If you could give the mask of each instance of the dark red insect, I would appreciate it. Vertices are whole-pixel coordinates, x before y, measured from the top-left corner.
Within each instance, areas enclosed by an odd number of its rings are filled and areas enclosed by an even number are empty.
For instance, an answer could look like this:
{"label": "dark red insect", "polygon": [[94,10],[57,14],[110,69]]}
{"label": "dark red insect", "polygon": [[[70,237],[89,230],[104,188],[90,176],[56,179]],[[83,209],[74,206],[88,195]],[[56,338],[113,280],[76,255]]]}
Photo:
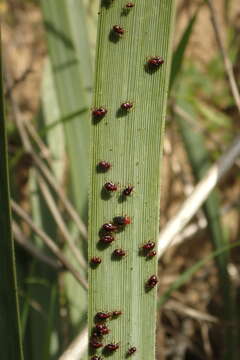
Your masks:
{"label": "dark red insect", "polygon": [[95,330],[98,335],[99,336],[100,336],[104,335],[109,334],[109,330],[107,326],[103,324],[96,324],[95,329]]}
{"label": "dark red insect", "polygon": [[93,265],[97,265],[101,263],[102,259],[99,257],[93,257],[92,259],[91,257],[91,262]]}
{"label": "dark red insect", "polygon": [[127,216],[118,216],[114,218],[114,224],[115,224],[119,226],[124,226],[130,224],[131,224],[131,218]]}
{"label": "dark red insect", "polygon": [[147,258],[151,258],[155,256],[156,256],[157,252],[156,254],[156,251],[152,250],[154,251],[150,251],[147,255],[146,254]]}
{"label": "dark red insect", "polygon": [[102,228],[107,232],[113,232],[117,230],[117,226],[111,223],[105,223],[107,224],[103,224]]}
{"label": "dark red insect", "polygon": [[94,356],[90,359],[93,360],[102,360],[104,359],[98,356]]}
{"label": "dark red insect", "polygon": [[122,315],[122,311],[118,310],[112,312],[112,317],[117,317],[121,315]]}
{"label": "dark red insect", "polygon": [[128,111],[133,107],[133,103],[129,102],[124,102],[126,103],[122,103],[121,106],[122,110],[127,111]]}
{"label": "dark red insect", "polygon": [[114,256],[117,257],[124,257],[126,255],[126,251],[122,249],[115,249],[113,253]]}
{"label": "dark red insect", "polygon": [[130,196],[132,192],[134,189],[134,187],[133,186],[130,186],[126,187],[123,191],[123,195],[126,196]]}
{"label": "dark red insect", "polygon": [[108,182],[104,184],[104,187],[106,191],[111,192],[117,191],[117,185],[111,182]]}
{"label": "dark red insect", "polygon": [[123,35],[125,31],[122,27],[118,25],[114,25],[112,29],[114,32],[115,33],[119,35]]}
{"label": "dark red insect", "polygon": [[96,339],[94,338],[93,337],[90,341],[90,345],[94,348],[96,348],[96,349],[101,347],[104,345]]}
{"label": "dark red insect", "polygon": [[153,288],[157,285],[158,281],[157,277],[156,275],[152,275],[147,281],[146,285],[148,286],[146,287]]}
{"label": "dark red insect", "polygon": [[148,63],[149,67],[153,68],[157,68],[161,66],[164,62],[164,59],[162,57],[156,56],[155,57],[151,57],[148,59]]}
{"label": "dark red insect", "polygon": [[137,350],[136,347],[131,347],[130,349],[129,347],[127,354],[128,356],[134,354],[136,351]]}
{"label": "dark red insect", "polygon": [[111,167],[111,164],[109,162],[105,161],[100,161],[98,164],[99,171],[100,170],[104,172],[108,171]]}
{"label": "dark red insect", "polygon": [[118,348],[119,350],[119,344],[117,343],[118,344],[111,343],[109,345],[108,343],[105,347],[105,350],[109,352],[112,352],[117,350]]}
{"label": "dark red insect", "polygon": [[112,315],[112,313],[110,312],[99,312],[96,314],[96,318],[100,320],[105,320],[111,317]]}
{"label": "dark red insect", "polygon": [[129,2],[124,6],[128,9],[132,8],[136,5],[134,3],[130,2]]}
{"label": "dark red insect", "polygon": [[109,244],[113,242],[115,240],[113,236],[109,235],[105,235],[101,237],[100,240],[102,243]]}
{"label": "dark red insect", "polygon": [[96,339],[101,337],[98,333],[94,332],[92,333],[92,337]]}
{"label": "dark red insect", "polygon": [[155,246],[155,242],[148,241],[148,242],[143,245],[142,247],[143,249],[149,251],[147,250],[152,250]]}
{"label": "dark red insect", "polygon": [[94,108],[92,111],[92,115],[95,117],[99,118],[104,117],[107,113],[107,109],[103,108],[105,107],[100,107],[98,108]]}

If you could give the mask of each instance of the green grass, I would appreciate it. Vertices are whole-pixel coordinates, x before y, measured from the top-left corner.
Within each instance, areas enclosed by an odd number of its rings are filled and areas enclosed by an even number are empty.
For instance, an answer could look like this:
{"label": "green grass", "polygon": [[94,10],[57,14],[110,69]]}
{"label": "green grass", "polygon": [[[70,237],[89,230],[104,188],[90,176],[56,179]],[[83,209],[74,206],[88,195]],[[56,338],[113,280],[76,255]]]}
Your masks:
{"label": "green grass", "polygon": [[62,0],[55,1],[41,0],[49,50],[50,59],[56,96],[60,112],[60,118],[64,126],[66,142],[66,147],[69,160],[71,183],[71,196],[80,214],[86,218],[87,199],[88,177],[87,171],[89,158],[88,154],[89,144],[89,130],[88,113],[85,109],[90,107],[91,81],[91,75],[90,52],[88,48],[88,41],[85,28],[84,10],[81,1],[73,0],[68,1]]}
{"label": "green grass", "polygon": [[[0,285],[0,335],[1,339],[0,354],[0,359],[17,360],[23,360],[23,354],[21,340],[17,290],[16,270],[15,263],[14,245],[12,236],[11,225],[10,197],[9,190],[8,159],[6,129],[2,81],[2,65],[1,58],[2,54],[0,50],[0,140],[0,221],[1,236],[0,247],[1,256],[0,263],[0,272],[1,276]],[[1,31],[0,33],[0,40],[1,38]]]}
{"label": "green grass", "polygon": [[158,302],[158,306],[161,308],[167,301],[175,291],[179,289],[182,286],[186,285],[187,283],[192,277],[196,272],[206,265],[209,261],[213,260],[218,257],[223,255],[225,253],[229,253],[230,250],[240,246],[240,242],[236,242],[236,243],[229,245],[224,246],[221,248],[212,252],[208,255],[202,259],[197,262],[192,266],[181,274],[172,284],[160,297]]}
{"label": "green grass", "polygon": [[[139,254],[139,247],[148,240],[156,241],[159,226],[160,168],[169,75],[171,56],[171,37],[174,15],[174,1],[138,1],[126,16],[121,14],[125,1],[116,1],[108,6],[104,1],[100,9],[97,48],[94,107],[104,106],[109,112],[101,121],[92,120],[91,145],[91,176],[89,234],[90,239],[89,250],[89,257],[100,256],[103,263],[96,269],[89,269],[89,327],[92,331],[95,313],[101,311],[121,310],[123,315],[109,323],[111,333],[104,340],[104,344],[111,342],[120,342],[120,349],[110,358],[122,360],[130,346],[137,346],[137,358],[154,359],[155,354],[156,288],[146,292],[145,285],[148,278],[157,272],[156,258],[149,261]],[[116,235],[116,241],[105,249],[98,245],[99,234],[102,224],[112,221],[113,217],[120,215],[129,215],[133,222]],[[150,72],[146,63],[149,56],[162,56],[166,62],[157,72]],[[108,173],[101,174],[96,171],[96,165],[101,160],[111,161],[112,167]],[[118,191],[108,197],[102,188],[106,181],[112,181],[118,185]],[[120,261],[115,261],[111,254],[115,248],[124,248],[128,255]],[[115,38],[111,31],[114,24],[120,24],[126,31],[121,38]],[[121,195],[122,188],[128,185],[134,186],[134,193],[126,200]],[[127,113],[120,111],[120,104],[126,101],[133,101],[133,108]]]}

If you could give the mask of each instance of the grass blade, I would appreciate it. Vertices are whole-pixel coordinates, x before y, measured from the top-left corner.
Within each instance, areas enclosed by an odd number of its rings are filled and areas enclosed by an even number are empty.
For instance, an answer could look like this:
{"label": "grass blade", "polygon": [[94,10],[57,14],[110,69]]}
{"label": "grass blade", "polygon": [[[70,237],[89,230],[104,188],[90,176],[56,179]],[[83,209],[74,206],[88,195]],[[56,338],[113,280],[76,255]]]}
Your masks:
{"label": "grass blade", "polygon": [[[54,82],[61,119],[68,119],[70,115],[72,120],[64,122],[64,126],[66,138],[66,143],[70,169],[73,200],[79,212],[81,217],[86,216],[87,193],[88,183],[88,164],[89,130],[88,113],[84,110],[89,107],[89,93],[91,90],[91,65],[87,66],[82,58],[88,59],[88,46],[87,39],[85,35],[83,20],[83,8],[80,1],[74,0],[67,1],[63,0],[41,0],[49,48],[49,52]],[[77,35],[77,26],[78,28],[78,38]],[[80,59],[80,50],[82,53]],[[73,20],[73,13],[75,18]]]}
{"label": "grass blade", "polygon": [[[195,178],[197,182],[201,180],[211,165],[208,152],[206,148],[204,139],[199,130],[194,128],[194,125],[177,115],[176,118],[188,156]],[[204,206],[204,210],[206,217],[208,221],[209,230],[210,230],[214,246],[216,249],[226,244],[223,233],[224,233],[220,223],[220,217],[219,213],[220,205],[217,192],[218,191],[214,190],[209,197]],[[224,254],[223,257],[219,256],[217,260],[218,265],[221,277],[225,278],[224,273],[225,275],[226,270],[227,260],[226,254]],[[186,113],[189,114],[189,111]]]}
{"label": "grass blade", "polygon": [[[55,0],[50,2],[46,0],[41,1],[46,26],[51,66],[51,76],[53,80],[53,85],[57,100],[59,111],[59,119],[50,125],[52,130],[60,119],[65,131],[66,147],[71,180],[71,188],[69,192],[72,196],[72,200],[79,213],[81,218],[86,221],[87,217],[87,200],[88,172],[89,166],[88,162],[89,130],[88,112],[90,105],[90,97],[92,89],[92,70],[90,58],[90,51],[88,41],[86,34],[85,17],[85,11],[81,1],[77,0]],[[72,335],[76,335],[81,329],[86,321],[86,312],[87,302],[86,293],[72,281],[71,276],[67,275],[64,278],[66,300],[69,307],[69,326]],[[72,234],[76,237],[76,230],[74,224],[71,224]],[[86,243],[81,247],[86,256]],[[71,255],[66,248],[67,257],[71,259]],[[75,264],[73,258],[71,263]]]}
{"label": "grass blade", "polygon": [[199,9],[200,8],[198,8],[194,15],[190,20],[181,38],[175,51],[174,51],[172,64],[171,69],[170,80],[169,89],[171,90],[173,85],[177,78],[181,70],[183,62],[185,52],[189,42],[197,17]]}
{"label": "grass blade", "polygon": [[[196,181],[199,181],[204,176],[211,165],[208,152],[205,145],[204,139],[199,130],[194,129],[194,126],[190,124],[184,119],[178,116],[176,118],[182,137],[188,156]],[[223,229],[221,225],[219,210],[220,210],[220,202],[218,196],[217,190],[214,190],[210,195],[204,205],[203,209],[207,220],[213,246],[216,250],[221,249],[226,243]],[[230,280],[227,268],[229,255],[226,250],[225,252],[216,257],[216,262],[219,272],[219,279],[220,289],[223,301],[223,316],[225,321],[231,323],[235,321],[234,304],[233,300]],[[229,356],[232,351],[231,359],[235,350],[233,348],[234,344],[234,337],[231,329],[227,329],[225,333],[225,337],[228,355]]]}
{"label": "grass blade", "polygon": [[1,156],[0,161],[0,226],[1,230],[0,253],[1,253],[0,268],[1,279],[0,284],[0,332],[1,336],[0,359],[17,360],[15,359],[23,360],[23,354],[21,341],[19,313],[17,291],[16,269],[15,265],[14,246],[11,228],[11,216],[9,194],[8,162],[7,157],[7,143],[4,108],[3,94],[1,52],[0,55],[0,138],[0,152]]}
{"label": "grass blade", "polygon": [[221,256],[225,253],[229,253],[230,250],[236,247],[240,246],[240,242],[236,242],[236,243],[229,245],[227,245],[211,253],[207,256],[200,260],[196,263],[190,268],[182,273],[177,279],[169,288],[159,299],[158,304],[159,307],[162,307],[171,296],[172,293],[177,290],[182,286],[186,284],[196,272],[200,269],[207,263],[215,258],[219,256]]}
{"label": "grass blade", "polygon": [[[124,359],[129,346],[136,346],[138,358],[145,359],[155,359],[155,349],[156,291],[145,291],[145,284],[148,278],[157,272],[157,259],[147,261],[143,256],[139,256],[139,247],[147,241],[157,239],[159,220],[160,164],[170,64],[170,46],[174,15],[174,1],[139,1],[125,16],[123,12],[124,1],[114,2],[109,6],[107,1],[102,1],[100,12],[97,47],[95,96],[94,103],[96,107],[103,106],[109,109],[106,117],[98,122],[93,120],[92,124],[91,175],[89,232],[90,236],[89,257],[98,256],[102,257],[102,262],[97,269],[91,269],[89,273],[89,327],[91,332],[96,311],[122,310],[123,315],[110,323],[111,332],[104,340],[104,344],[111,342],[120,342],[120,349],[112,355],[112,359]],[[105,249],[98,245],[99,234],[102,224],[112,221],[113,217],[120,215],[129,215],[133,222],[122,231],[116,234],[116,244]],[[151,72],[146,64],[147,58],[151,56],[163,56],[165,64],[155,72]],[[118,185],[119,191],[108,197],[103,190],[104,183],[111,180]],[[108,173],[102,174],[96,172],[96,165],[101,160],[111,161],[112,167]],[[115,248],[124,248],[128,256],[120,261],[114,261],[112,253]],[[130,183],[135,187],[134,194],[124,201],[120,191]],[[126,31],[119,40],[111,31],[114,24],[120,24]],[[125,113],[120,109],[121,103],[133,100],[133,109]]]}
{"label": "grass blade", "polygon": [[[188,156],[196,181],[198,181],[203,177],[210,166],[211,165],[208,152],[205,146],[203,136],[187,121],[179,116],[175,116],[177,121]],[[220,204],[217,191],[215,189],[204,204],[203,209],[208,223],[208,227],[210,231],[213,247],[217,250],[223,247],[226,242],[224,237],[219,214]],[[229,275],[227,270],[228,260],[228,255],[227,251],[216,257],[216,261],[219,271],[220,288],[223,300],[224,320],[230,322],[234,322],[234,300]],[[170,87],[172,86],[178,75],[182,66],[184,54],[197,16],[198,10],[197,11],[189,23],[183,35],[175,52],[171,73],[170,82]],[[233,355],[236,351],[236,336],[234,336],[234,332],[232,327],[230,330],[226,328],[225,337],[227,352],[227,358],[233,359]],[[217,121],[219,122],[220,116],[216,116]],[[177,102],[182,103],[182,100],[177,99]],[[183,96],[181,93],[181,99]]]}

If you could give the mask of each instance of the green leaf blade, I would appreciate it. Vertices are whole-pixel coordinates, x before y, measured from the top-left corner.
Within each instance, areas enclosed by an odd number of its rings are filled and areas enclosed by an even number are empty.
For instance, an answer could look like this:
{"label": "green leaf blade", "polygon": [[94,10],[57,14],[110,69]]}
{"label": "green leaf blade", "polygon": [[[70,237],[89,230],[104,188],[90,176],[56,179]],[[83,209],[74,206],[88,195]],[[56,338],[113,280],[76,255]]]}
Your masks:
{"label": "green leaf blade", "polygon": [[[98,256],[102,257],[102,262],[98,268],[89,270],[90,289],[89,294],[89,326],[92,330],[94,317],[97,311],[121,310],[124,314],[110,323],[111,333],[104,342],[120,342],[120,349],[112,355],[113,360],[125,358],[128,347],[136,345],[138,357],[142,359],[155,359],[155,349],[156,289],[146,292],[145,285],[148,278],[157,272],[157,264],[155,259],[148,261],[139,254],[139,247],[149,240],[156,241],[158,233],[159,215],[160,164],[167,95],[170,58],[170,43],[174,13],[174,1],[139,1],[127,16],[121,16],[124,1],[115,2],[108,8],[102,7],[100,11],[96,67],[95,97],[94,106],[104,106],[109,111],[102,121],[92,123],[91,147],[92,165],[91,170],[90,209],[89,234],[90,234],[89,257]],[[121,232],[117,233],[115,243],[103,251],[98,245],[99,231],[103,223],[111,222],[114,216],[127,215],[132,218],[132,223]],[[166,62],[156,73],[148,73],[146,66],[147,59],[152,56],[162,56]],[[119,191],[108,198],[102,190],[105,181],[112,181],[118,185]],[[112,169],[106,174],[96,173],[96,165],[101,160],[111,161]],[[114,24],[120,24],[126,31],[118,41],[112,41],[111,29]],[[134,194],[125,201],[122,201],[120,190],[130,184],[134,186]],[[115,248],[122,248],[127,251],[127,256],[120,261],[114,261],[111,254]],[[134,105],[127,115],[120,112],[121,102],[132,101]]]}
{"label": "green leaf blade", "polygon": [[181,71],[184,59],[185,52],[187,47],[194,28],[195,23],[197,18],[198,10],[197,10],[193,17],[190,20],[182,36],[174,53],[173,58],[171,70],[170,79],[169,89],[171,90],[173,85],[176,81],[177,77]]}
{"label": "green leaf blade", "polygon": [[0,55],[0,126],[0,209],[0,227],[1,231],[0,252],[1,253],[0,268],[1,279],[0,284],[0,333],[1,337],[0,356],[1,359],[16,360],[23,360],[23,353],[21,341],[19,313],[17,289],[16,271],[14,249],[14,244],[12,236],[11,223],[10,198],[9,189],[8,161],[7,156],[7,143],[5,119],[2,79],[2,73],[1,52]]}
{"label": "green leaf blade", "polygon": [[[88,150],[89,146],[89,130],[88,113],[84,110],[90,106],[90,98],[89,93],[91,89],[91,64],[82,59],[90,59],[89,51],[85,34],[82,14],[83,8],[81,1],[73,0],[68,1],[62,0],[41,0],[47,36],[50,57],[60,114],[62,119],[68,119],[70,115],[71,121],[64,121],[64,127],[65,131],[67,152],[69,160],[71,179],[71,187],[73,200],[82,217],[86,212],[88,180],[89,156]],[[80,34],[77,38],[77,20]]]}

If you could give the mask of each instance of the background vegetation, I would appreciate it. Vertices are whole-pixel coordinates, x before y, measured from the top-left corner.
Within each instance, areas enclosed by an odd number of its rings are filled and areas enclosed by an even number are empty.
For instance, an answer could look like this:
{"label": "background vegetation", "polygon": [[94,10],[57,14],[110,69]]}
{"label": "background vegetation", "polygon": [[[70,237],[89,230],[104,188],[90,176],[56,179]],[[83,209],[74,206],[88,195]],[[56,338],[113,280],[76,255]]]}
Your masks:
{"label": "background vegetation", "polygon": [[[89,163],[87,150],[89,138],[88,118],[92,100],[92,83],[95,55],[98,0],[67,1],[0,0],[2,38],[10,181],[13,213],[13,231],[16,247],[16,257],[21,324],[25,359],[73,359],[85,359],[87,310],[86,255],[87,192]],[[237,89],[240,77],[240,7],[237,0],[220,0],[212,6],[212,1],[178,0],[177,5],[176,27],[174,34],[174,54],[171,76],[164,148],[160,228],[162,232],[211,165],[215,163],[233,142],[239,130],[239,95]],[[236,151],[226,174],[201,210],[195,212],[188,225],[177,234],[174,245],[162,254],[159,263],[159,311],[156,340],[157,359],[237,359],[240,345],[238,298],[239,300],[239,160]],[[6,335],[5,329],[0,328],[2,343]]]}

